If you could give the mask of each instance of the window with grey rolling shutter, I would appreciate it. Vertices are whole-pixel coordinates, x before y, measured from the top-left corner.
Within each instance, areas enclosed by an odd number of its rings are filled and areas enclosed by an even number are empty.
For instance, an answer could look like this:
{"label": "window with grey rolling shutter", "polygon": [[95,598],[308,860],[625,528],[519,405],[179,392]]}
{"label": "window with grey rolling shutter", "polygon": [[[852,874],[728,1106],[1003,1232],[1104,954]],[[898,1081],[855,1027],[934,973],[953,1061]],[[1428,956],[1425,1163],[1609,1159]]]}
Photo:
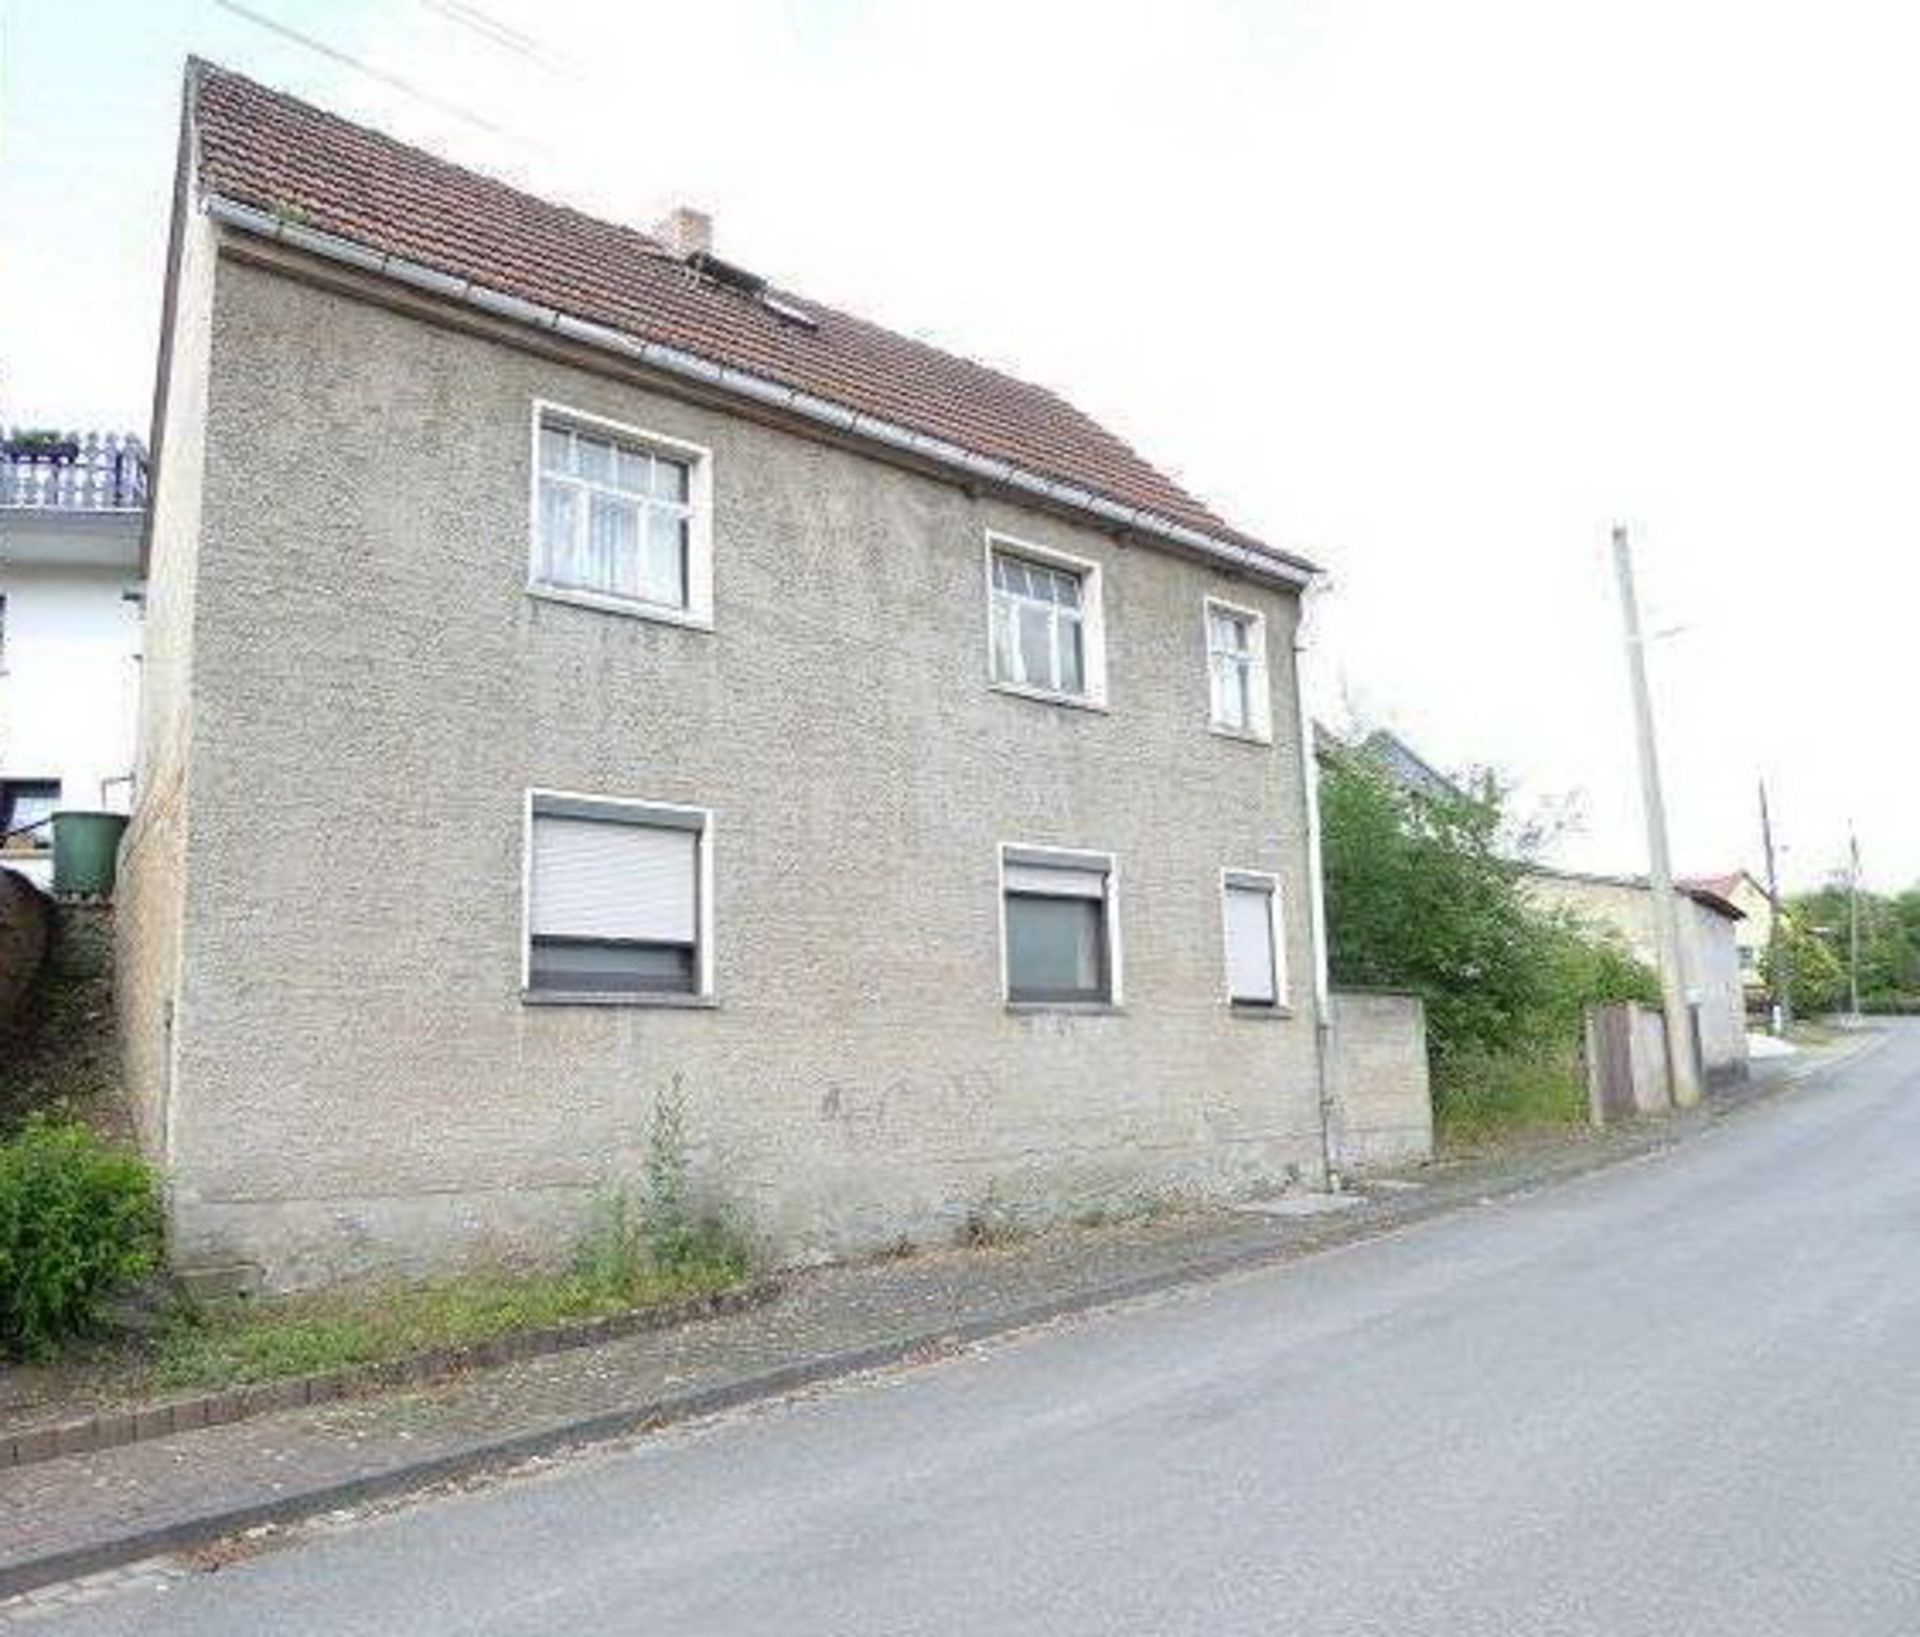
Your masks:
{"label": "window with grey rolling shutter", "polygon": [[589,812],[542,811],[537,797],[532,820],[529,884],[530,984],[535,990],[589,993],[694,993],[698,985],[699,896],[701,831],[677,816],[670,822],[656,822],[643,807],[624,814],[608,803],[588,804]]}
{"label": "window with grey rolling shutter", "polygon": [[1003,859],[1002,878],[1005,914],[1007,998],[1016,1003],[1103,1003],[1112,1000],[1109,912],[1109,871],[1105,865],[1063,855],[1057,859],[1025,854]]}
{"label": "window with grey rolling shutter", "polygon": [[1234,1004],[1277,1006],[1283,999],[1282,981],[1277,944],[1276,890],[1272,882],[1229,879],[1225,887],[1225,907],[1229,994]]}

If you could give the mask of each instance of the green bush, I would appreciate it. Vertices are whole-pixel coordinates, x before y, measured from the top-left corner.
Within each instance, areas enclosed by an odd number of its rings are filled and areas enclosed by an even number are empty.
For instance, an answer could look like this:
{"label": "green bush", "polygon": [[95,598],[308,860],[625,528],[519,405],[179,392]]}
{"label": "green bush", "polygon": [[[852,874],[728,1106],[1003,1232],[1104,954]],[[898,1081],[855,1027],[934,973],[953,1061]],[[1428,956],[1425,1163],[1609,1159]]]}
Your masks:
{"label": "green bush", "polygon": [[101,1301],[157,1267],[161,1251],[161,1213],[157,1186],[148,1167],[133,1154],[109,1147],[85,1127],[34,1118],[0,1148],[0,1350],[16,1357],[45,1358],[64,1340],[96,1324]]}
{"label": "green bush", "polygon": [[1320,777],[1331,971],[1336,984],[1411,990],[1426,1004],[1430,1044],[1437,1069],[1457,1057],[1483,1068],[1488,1057],[1559,1052],[1579,1042],[1585,1006],[1603,1001],[1658,1000],[1657,978],[1610,933],[1539,905],[1526,890],[1527,843],[1506,811],[1506,793],[1489,776],[1455,792],[1418,793],[1404,789],[1368,760],[1348,755],[1326,763]]}

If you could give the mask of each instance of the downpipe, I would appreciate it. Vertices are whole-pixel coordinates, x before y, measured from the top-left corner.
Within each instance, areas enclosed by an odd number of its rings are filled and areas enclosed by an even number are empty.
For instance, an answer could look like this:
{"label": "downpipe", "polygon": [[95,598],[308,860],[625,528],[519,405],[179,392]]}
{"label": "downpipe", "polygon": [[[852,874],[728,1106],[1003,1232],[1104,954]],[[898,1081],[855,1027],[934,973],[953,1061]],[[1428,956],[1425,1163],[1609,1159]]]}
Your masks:
{"label": "downpipe", "polygon": [[1313,971],[1313,1020],[1315,1036],[1315,1070],[1324,1184],[1330,1194],[1344,1191],[1335,1126],[1334,1094],[1330,1072],[1332,1023],[1317,751],[1305,684],[1306,659],[1309,651],[1308,627],[1317,596],[1325,594],[1326,580],[1317,574],[1303,588],[1293,638],[1294,682],[1306,822],[1310,940]]}

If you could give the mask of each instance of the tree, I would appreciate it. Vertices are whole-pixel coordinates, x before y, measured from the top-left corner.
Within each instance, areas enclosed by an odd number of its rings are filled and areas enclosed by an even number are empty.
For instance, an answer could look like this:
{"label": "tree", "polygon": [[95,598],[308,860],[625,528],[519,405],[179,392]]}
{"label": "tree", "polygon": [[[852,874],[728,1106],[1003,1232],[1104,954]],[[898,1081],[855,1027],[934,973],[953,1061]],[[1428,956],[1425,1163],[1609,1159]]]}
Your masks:
{"label": "tree", "polygon": [[[1859,895],[1859,991],[1862,1008],[1868,1011],[1908,1011],[1920,1009],[1920,888],[1891,897],[1863,891]],[[1789,900],[1788,917],[1798,933],[1792,946],[1795,960],[1806,949],[1819,974],[1812,984],[1811,1010],[1831,1010],[1845,1003],[1848,977],[1850,894],[1843,879]],[[1799,972],[1794,982],[1796,1008],[1801,1007]]]}
{"label": "tree", "polygon": [[1331,974],[1345,986],[1408,988],[1424,999],[1436,1063],[1470,1050],[1491,1053],[1578,1040],[1583,1007],[1599,1000],[1657,998],[1655,979],[1622,946],[1530,901],[1523,888],[1525,862],[1510,849],[1515,828],[1505,812],[1505,791],[1485,774],[1457,793],[1408,791],[1362,755],[1334,755],[1322,767],[1321,798]]}
{"label": "tree", "polygon": [[1791,971],[1791,1007],[1798,1018],[1835,1010],[1846,1003],[1847,979],[1845,968],[1829,937],[1810,929],[1814,924],[1800,918],[1798,906],[1789,921],[1777,931],[1773,944],[1762,955],[1761,976],[1770,994],[1775,992],[1775,960],[1784,943]]}

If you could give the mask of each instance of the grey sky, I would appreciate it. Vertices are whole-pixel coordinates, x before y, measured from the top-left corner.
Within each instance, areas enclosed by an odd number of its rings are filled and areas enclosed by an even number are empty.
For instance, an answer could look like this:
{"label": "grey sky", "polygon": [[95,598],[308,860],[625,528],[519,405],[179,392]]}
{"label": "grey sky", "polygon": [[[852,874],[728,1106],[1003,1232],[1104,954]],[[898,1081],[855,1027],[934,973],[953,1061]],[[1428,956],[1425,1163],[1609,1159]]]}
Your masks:
{"label": "grey sky", "polygon": [[1793,879],[1814,881],[1843,860],[1848,819],[1857,820],[1869,879],[1894,886],[1920,878],[1906,703],[1920,501],[1906,475],[1920,422],[1920,252],[1907,203],[1920,132],[1920,20],[1902,6],[1366,0],[1265,5],[826,4],[591,5],[582,0],[474,0],[503,30],[460,25],[450,0],[246,1],[516,135],[507,139],[294,45],[206,0],[88,5],[6,0],[0,42],[0,420],[145,422],[182,55],[191,49],[462,160],[642,224],[682,199],[715,212],[722,251],[799,288],[1053,385],[1103,417],[1237,521],[1332,567],[1318,683],[1327,712],[1353,702],[1445,764],[1494,763],[1536,800],[1573,791],[1586,821],[1561,854],[1591,868],[1643,867],[1605,537],[1616,517],[1634,526],[1657,644],[1656,674],[1678,865],[1702,874],[1757,861],[1753,781],[1768,773]]}

